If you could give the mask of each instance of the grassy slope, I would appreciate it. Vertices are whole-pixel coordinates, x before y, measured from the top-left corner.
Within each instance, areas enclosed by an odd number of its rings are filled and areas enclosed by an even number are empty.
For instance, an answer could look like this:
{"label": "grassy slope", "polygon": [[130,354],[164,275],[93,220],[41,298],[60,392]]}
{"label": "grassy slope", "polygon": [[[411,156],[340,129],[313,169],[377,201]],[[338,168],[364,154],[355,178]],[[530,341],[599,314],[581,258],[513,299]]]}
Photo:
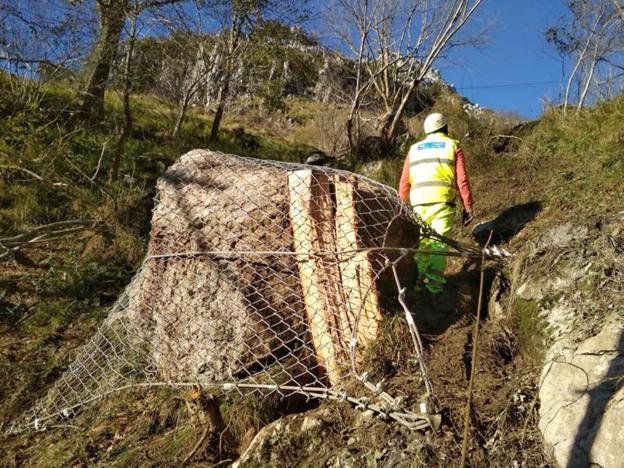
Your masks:
{"label": "grassy slope", "polygon": [[[511,206],[532,201],[542,202],[543,209],[537,218],[511,241],[511,250],[517,254],[506,270],[513,290],[529,279],[545,282],[552,278],[569,276],[571,272],[589,266],[581,281],[576,284],[576,303],[582,316],[579,326],[585,334],[595,332],[608,312],[608,307],[622,307],[621,292],[616,284],[618,278],[624,275],[618,268],[606,239],[608,235],[621,236],[624,231],[621,220],[621,201],[624,196],[624,134],[621,123],[624,116],[624,95],[611,101],[583,110],[578,115],[573,111],[565,115],[558,109],[549,109],[539,121],[530,123],[517,131],[508,152],[487,154],[472,168],[478,211],[489,218]],[[527,357],[539,367],[549,340],[549,335],[540,312],[551,307],[563,297],[555,291],[539,301],[522,300],[514,294],[509,296],[506,303],[515,333]],[[586,230],[589,238],[581,244],[537,248],[547,231],[564,224],[572,225],[572,232]]]}
{"label": "grassy slope", "polygon": [[[67,219],[94,219],[100,223],[71,240],[26,252],[36,266],[1,262],[0,297],[1,371],[17,379],[0,385],[3,418],[13,416],[60,374],[80,343],[91,334],[137,266],[143,254],[148,229],[153,183],[165,166],[189,148],[204,147],[261,157],[297,160],[312,146],[328,150],[334,128],[323,105],[301,101],[291,101],[289,116],[265,116],[251,108],[225,121],[229,129],[242,125],[256,136],[251,138],[228,133],[215,145],[207,142],[210,120],[200,115],[191,115],[178,139],[167,138],[174,117],[166,105],[146,95],[133,98],[136,126],[125,155],[122,172],[136,178],[132,185],[122,181],[104,190],[104,172],[94,185],[86,179],[93,174],[105,141],[109,149],[120,112],[118,97],[109,95],[107,120],[91,129],[73,125],[68,117],[77,102],[74,93],[57,86],[46,90],[37,106],[24,105],[17,113],[4,95],[0,102],[0,231],[9,234],[44,223]],[[548,112],[541,121],[522,130],[512,152],[496,154],[490,150],[490,138],[504,131],[505,123],[491,116],[469,117],[461,109],[461,101],[454,97],[438,101],[435,108],[450,114],[453,133],[461,138],[468,157],[479,213],[485,218],[513,204],[538,199],[546,204],[545,216],[537,223],[552,223],[558,216],[573,218],[604,213],[622,196],[623,173],[621,144],[624,138],[619,125],[624,113],[624,98],[565,118],[557,111]],[[47,458],[60,465],[75,460],[127,463],[135,459],[166,460],[189,452],[194,442],[191,417],[170,392],[149,392],[147,397],[131,394],[104,404],[96,416],[82,415],[76,422],[87,429],[46,435],[42,444],[31,437],[8,447],[5,456],[26,456],[33,463]],[[236,399],[226,401],[230,414],[238,413],[232,425],[238,439],[245,439],[245,430],[274,418],[262,404]],[[372,172],[360,165],[353,168],[395,186],[403,158],[381,160]],[[46,182],[38,181],[15,168],[19,166],[39,174]],[[421,117],[410,118],[410,127],[417,136]],[[15,449],[30,442],[34,445],[25,451]]]}
{"label": "grassy slope", "polygon": [[[125,177],[113,184],[106,184],[106,171],[122,113],[118,96],[112,93],[106,99],[106,119],[95,126],[79,123],[71,117],[79,104],[75,92],[60,85],[47,86],[39,91],[30,90],[22,100],[18,85],[7,80],[0,89],[0,237],[7,237],[40,225],[65,220],[86,219],[94,222],[81,233],[25,250],[12,261],[0,260],[0,374],[12,377],[0,382],[0,420],[6,421],[20,413],[57,378],[81,344],[92,334],[138,266],[144,253],[148,234],[154,183],[167,166],[183,153],[193,148],[202,147],[256,157],[299,161],[311,149],[303,145],[288,144],[278,137],[232,133],[225,127],[218,142],[208,141],[211,120],[199,114],[190,114],[178,138],[169,138],[174,118],[171,108],[151,96],[133,96],[134,130],[125,150],[121,171]],[[97,177],[92,179],[104,147],[102,167]],[[73,453],[59,447],[53,449],[65,458]]]}

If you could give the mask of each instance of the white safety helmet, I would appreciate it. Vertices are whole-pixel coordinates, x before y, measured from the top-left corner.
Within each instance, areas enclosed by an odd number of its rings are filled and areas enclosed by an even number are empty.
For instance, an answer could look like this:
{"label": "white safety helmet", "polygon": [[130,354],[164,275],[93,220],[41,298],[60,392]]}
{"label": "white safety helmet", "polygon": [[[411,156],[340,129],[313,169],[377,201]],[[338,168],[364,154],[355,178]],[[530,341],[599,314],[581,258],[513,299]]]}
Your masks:
{"label": "white safety helmet", "polygon": [[446,118],[442,114],[438,113],[432,113],[426,117],[423,127],[426,134],[433,133],[441,129],[447,125]]}

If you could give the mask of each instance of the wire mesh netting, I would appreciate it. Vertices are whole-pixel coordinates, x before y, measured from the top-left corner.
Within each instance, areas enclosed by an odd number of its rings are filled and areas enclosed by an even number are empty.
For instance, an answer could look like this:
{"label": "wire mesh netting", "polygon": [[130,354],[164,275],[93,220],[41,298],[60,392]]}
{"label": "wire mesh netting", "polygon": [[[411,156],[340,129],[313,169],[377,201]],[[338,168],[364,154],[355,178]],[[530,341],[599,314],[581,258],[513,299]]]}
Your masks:
{"label": "wire mesh netting", "polygon": [[[394,398],[368,380],[366,352],[379,336],[386,297],[396,297],[401,288],[398,279],[410,276],[415,268],[410,256],[422,237],[439,237],[399,199],[395,190],[355,174],[333,169],[251,159],[198,149],[181,157],[159,180],[147,256],[143,265],[117,301],[106,320],[43,399],[10,426],[9,433],[44,428],[60,418],[71,417],[84,406],[121,389],[139,385],[197,385],[214,390],[253,392],[301,393],[311,397],[344,399],[370,408],[413,428],[426,428],[432,423],[426,411],[411,412],[400,398]],[[422,355],[421,344],[411,316],[406,312],[407,324],[411,329],[416,353]],[[361,383],[362,394],[347,392],[344,385],[355,379]],[[443,238],[466,256],[481,253]],[[369,404],[371,391],[385,404]],[[432,391],[423,374],[423,395]]]}

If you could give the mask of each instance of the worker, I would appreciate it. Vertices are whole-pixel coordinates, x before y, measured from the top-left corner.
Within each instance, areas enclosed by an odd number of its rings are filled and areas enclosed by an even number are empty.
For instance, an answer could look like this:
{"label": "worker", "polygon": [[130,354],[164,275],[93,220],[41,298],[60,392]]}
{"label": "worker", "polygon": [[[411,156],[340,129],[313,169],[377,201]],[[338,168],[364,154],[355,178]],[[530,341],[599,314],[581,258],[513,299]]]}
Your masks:
{"label": "worker", "polygon": [[[449,138],[447,121],[442,114],[432,113],[424,120],[424,130],[427,135],[425,139],[411,146],[405,161],[400,181],[399,192],[401,198],[429,225],[438,233],[444,236],[449,236],[455,214],[457,193],[459,192],[463,207],[462,222],[465,227],[473,221],[473,202],[463,153],[457,141]],[[445,276],[447,244],[436,239],[422,238],[418,248],[432,253],[417,253],[414,257],[419,271],[419,282],[416,286],[416,291],[421,291],[423,287],[429,292],[435,294],[441,293],[446,282]]]}

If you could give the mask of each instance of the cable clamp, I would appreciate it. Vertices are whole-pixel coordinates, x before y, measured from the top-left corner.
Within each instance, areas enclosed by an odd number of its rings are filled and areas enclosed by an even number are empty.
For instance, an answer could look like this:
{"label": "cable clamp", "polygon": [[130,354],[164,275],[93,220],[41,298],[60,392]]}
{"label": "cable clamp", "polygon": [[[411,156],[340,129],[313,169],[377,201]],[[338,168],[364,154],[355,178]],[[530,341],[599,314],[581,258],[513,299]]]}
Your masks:
{"label": "cable clamp", "polygon": [[406,397],[401,395],[402,396],[399,396],[394,399],[394,405],[396,409],[399,409],[404,407],[406,402]]}

